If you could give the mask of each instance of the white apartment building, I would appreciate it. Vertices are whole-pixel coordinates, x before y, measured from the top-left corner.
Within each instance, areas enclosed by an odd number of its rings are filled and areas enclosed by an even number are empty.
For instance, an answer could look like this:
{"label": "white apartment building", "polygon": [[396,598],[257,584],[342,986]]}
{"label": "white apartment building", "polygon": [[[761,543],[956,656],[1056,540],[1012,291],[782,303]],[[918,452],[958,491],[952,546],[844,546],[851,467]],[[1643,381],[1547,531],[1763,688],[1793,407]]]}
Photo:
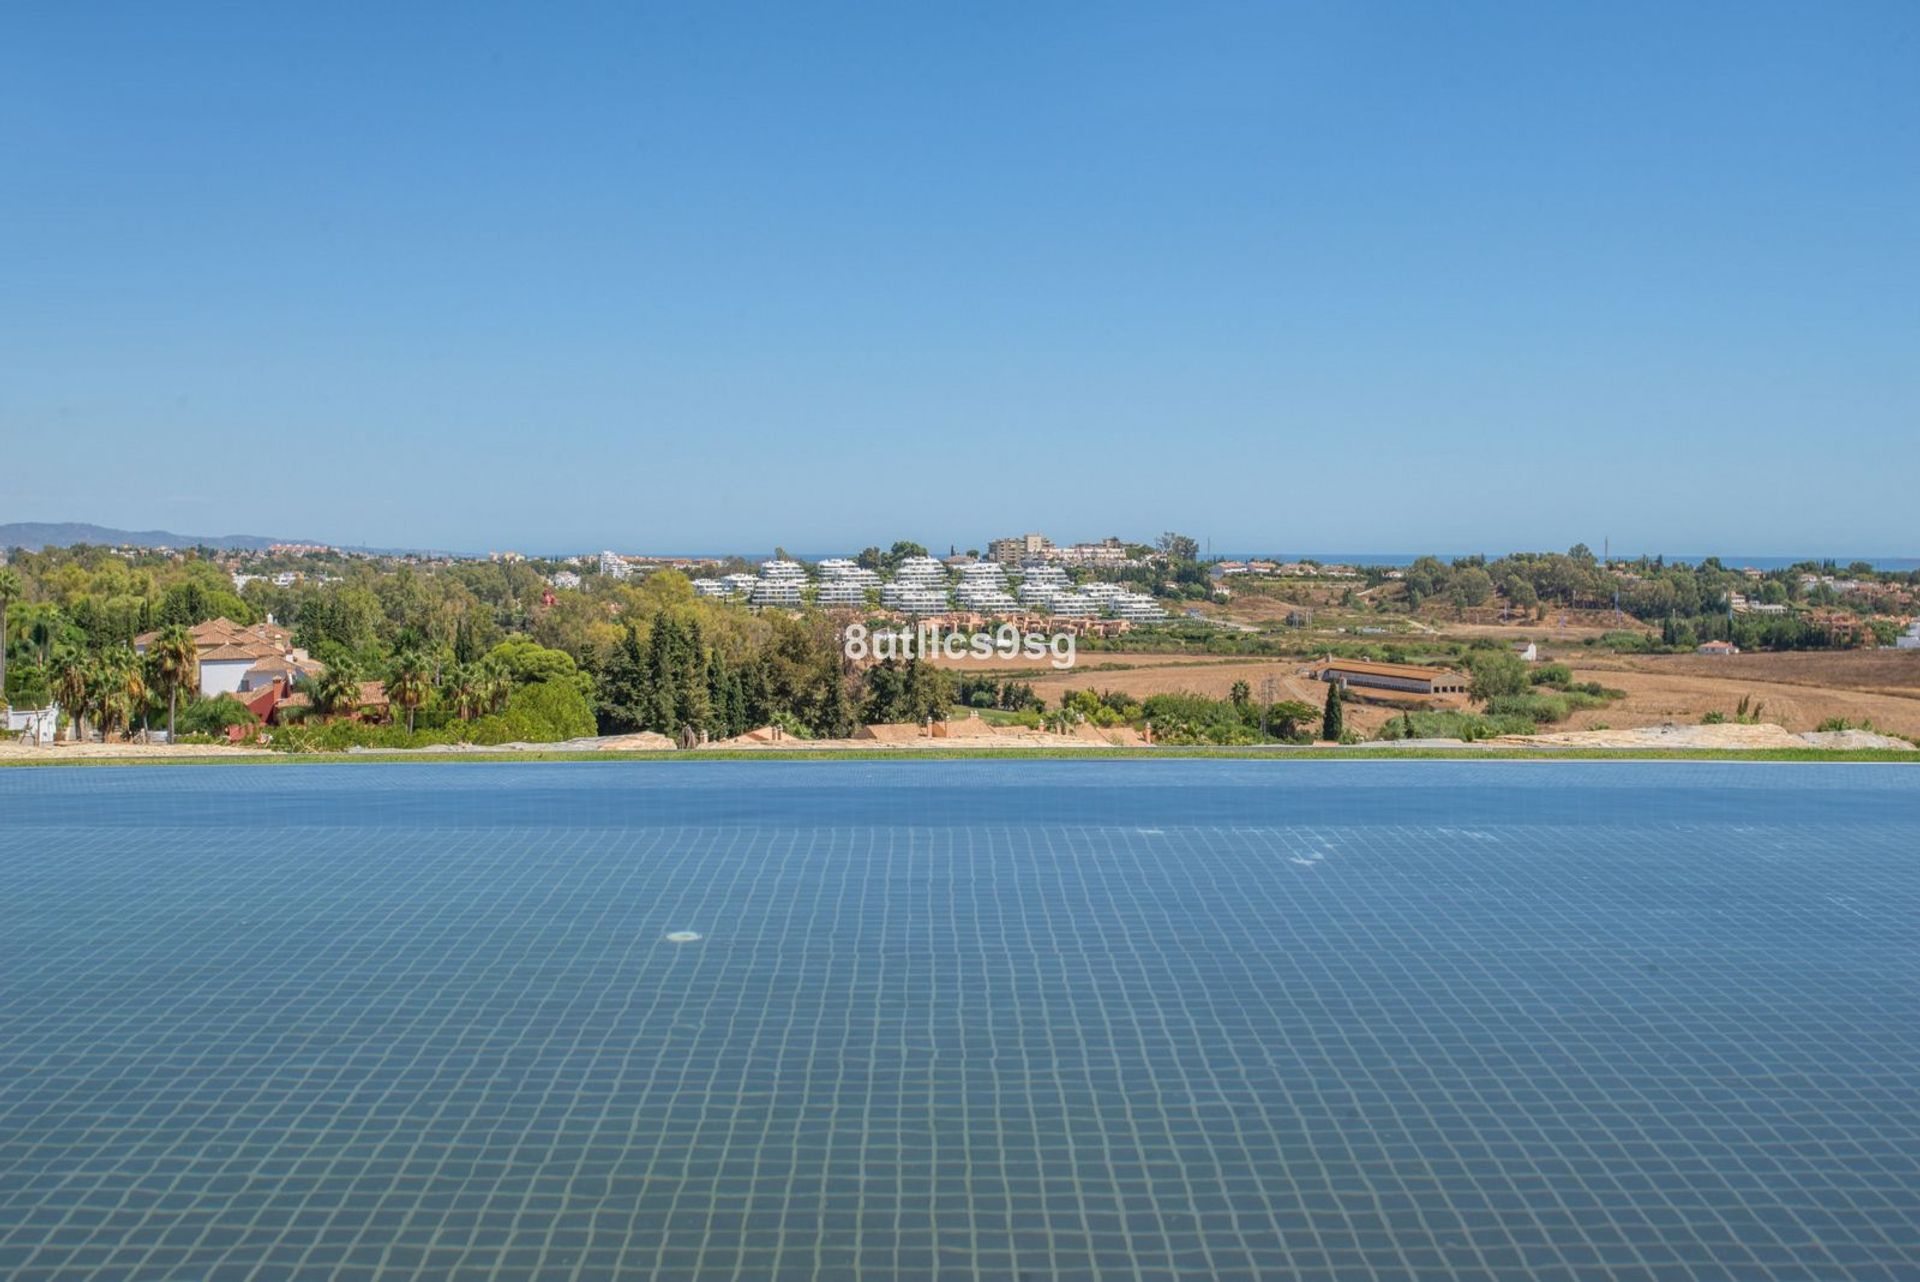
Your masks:
{"label": "white apartment building", "polygon": [[816,590],[816,603],[823,607],[856,607],[866,604],[869,588],[853,577],[822,579]]}
{"label": "white apartment building", "polygon": [[1022,564],[1020,570],[1023,584],[1037,584],[1065,590],[1071,586],[1070,577],[1065,569],[1057,565],[1041,562],[1030,561]]}
{"label": "white apartment building", "polygon": [[787,608],[798,608],[802,603],[802,592],[807,582],[806,569],[798,563],[788,560],[771,560],[762,564],[757,582],[753,585],[750,600],[753,605]]}
{"label": "white apartment building", "polygon": [[947,569],[940,560],[926,556],[906,557],[895,571],[894,582],[908,587],[927,589],[944,589],[947,582]]}
{"label": "white apartment building", "polygon": [[1157,622],[1167,618],[1167,612],[1150,595],[1136,592],[1121,592],[1107,601],[1107,611],[1112,617],[1137,622]]}
{"label": "white apartment building", "polygon": [[856,562],[842,558],[835,558],[821,561],[817,566],[822,582],[858,584],[862,589],[879,588],[882,578],[877,571],[863,567]]}
{"label": "white apartment building", "polygon": [[631,568],[626,559],[610,550],[604,550],[599,554],[598,573],[619,580],[625,580],[631,576]]}
{"label": "white apartment building", "polygon": [[1018,590],[1018,600],[1023,604],[1036,609],[1047,609],[1055,597],[1064,593],[1067,590],[1049,585],[1028,582],[1021,585]]}
{"label": "white apartment building", "polygon": [[951,607],[945,590],[920,588],[902,585],[896,582],[885,585],[882,590],[882,606],[909,614],[926,615],[945,613]]}

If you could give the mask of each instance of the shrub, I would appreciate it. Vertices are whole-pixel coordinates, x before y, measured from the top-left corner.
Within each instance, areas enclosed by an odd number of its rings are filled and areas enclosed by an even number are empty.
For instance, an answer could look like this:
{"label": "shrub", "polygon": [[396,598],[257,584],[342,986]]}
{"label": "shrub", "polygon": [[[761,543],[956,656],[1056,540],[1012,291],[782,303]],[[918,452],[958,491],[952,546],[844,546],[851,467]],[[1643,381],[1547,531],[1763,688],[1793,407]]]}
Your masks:
{"label": "shrub", "polygon": [[1558,689],[1565,690],[1572,686],[1572,669],[1565,664],[1554,663],[1541,666],[1532,670],[1529,675],[1530,684],[1537,686],[1543,685]]}
{"label": "shrub", "polygon": [[1384,725],[1378,737],[1384,740],[1443,738],[1471,742],[1500,735],[1532,733],[1537,727],[1531,717],[1511,715],[1482,715],[1456,710],[1406,712]]}
{"label": "shrub", "polygon": [[1492,699],[1486,705],[1487,715],[1494,717],[1523,717],[1533,724],[1548,724],[1564,721],[1570,716],[1573,709],[1567,695],[1520,694],[1503,696]]}
{"label": "shrub", "polygon": [[574,682],[564,680],[529,684],[514,690],[502,712],[467,722],[454,721],[439,727],[419,727],[410,735],[402,724],[368,724],[349,720],[315,721],[277,728],[272,737],[273,747],[290,752],[341,752],[353,747],[397,749],[464,743],[489,747],[512,742],[550,743],[595,734],[595,724],[590,701]]}
{"label": "shrub", "polygon": [[1490,703],[1505,697],[1522,695],[1529,686],[1529,675],[1526,663],[1504,649],[1475,652],[1468,662],[1471,697],[1477,702]]}
{"label": "shrub", "polygon": [[229,727],[257,727],[260,723],[259,718],[238,700],[223,694],[212,698],[198,699],[179,711],[176,720],[176,730],[182,738],[191,735],[216,737],[224,740]]}

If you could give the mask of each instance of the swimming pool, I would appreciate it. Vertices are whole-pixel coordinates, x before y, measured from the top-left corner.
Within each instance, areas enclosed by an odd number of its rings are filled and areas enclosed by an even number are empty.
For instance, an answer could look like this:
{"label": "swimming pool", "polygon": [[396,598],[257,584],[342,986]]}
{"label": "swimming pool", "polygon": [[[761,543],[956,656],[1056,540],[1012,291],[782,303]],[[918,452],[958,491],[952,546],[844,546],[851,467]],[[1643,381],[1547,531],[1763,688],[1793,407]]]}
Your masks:
{"label": "swimming pool", "polygon": [[1920,1276],[1920,771],[1899,767],[1650,762],[900,762],[264,766],[0,771],[0,1275],[10,1279],[537,1278],[1908,1278]]}

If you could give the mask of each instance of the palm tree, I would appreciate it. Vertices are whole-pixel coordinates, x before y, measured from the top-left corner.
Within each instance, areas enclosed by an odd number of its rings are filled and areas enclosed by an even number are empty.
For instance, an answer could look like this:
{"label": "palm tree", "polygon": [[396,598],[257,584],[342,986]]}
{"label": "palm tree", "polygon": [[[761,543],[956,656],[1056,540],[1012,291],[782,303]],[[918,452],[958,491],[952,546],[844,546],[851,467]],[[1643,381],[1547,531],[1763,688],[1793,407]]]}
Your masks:
{"label": "palm tree", "polygon": [[103,652],[96,661],[94,676],[94,711],[104,739],[110,735],[115,725],[130,729],[132,717],[145,701],[147,688],[138,658],[129,647],[122,646]]}
{"label": "palm tree", "polygon": [[327,668],[314,684],[313,697],[316,708],[324,714],[332,715],[349,714],[358,709],[360,698],[360,677],[350,664],[342,661]]}
{"label": "palm tree", "polygon": [[21,579],[17,571],[11,567],[0,565],[0,710],[10,706],[6,694],[6,645],[8,637],[7,616],[10,605],[21,597],[24,591]]}
{"label": "palm tree", "polygon": [[405,650],[395,655],[388,672],[386,687],[389,700],[405,709],[407,732],[410,737],[413,732],[415,712],[427,700],[433,688],[431,667],[427,659],[416,650]]}
{"label": "palm tree", "polygon": [[83,653],[69,652],[63,656],[55,672],[53,692],[57,703],[69,713],[68,741],[72,742],[81,736],[91,697],[91,678],[90,665]]}
{"label": "palm tree", "polygon": [[481,675],[475,665],[456,662],[446,668],[443,676],[445,697],[461,720],[470,720],[479,714],[482,706]]}
{"label": "palm tree", "polygon": [[481,705],[490,712],[497,712],[503,709],[514,687],[512,674],[500,661],[484,658],[478,666],[478,687]]}
{"label": "palm tree", "polygon": [[52,647],[59,633],[56,614],[50,605],[39,612],[28,625],[27,640],[38,649],[41,666],[45,667],[50,665]]}
{"label": "palm tree", "polygon": [[332,664],[311,681],[310,695],[313,710],[325,717],[351,713],[357,707],[360,690],[358,671],[344,661]]}
{"label": "palm tree", "polygon": [[189,630],[182,624],[174,624],[162,629],[148,649],[148,659],[158,686],[166,691],[168,699],[168,742],[175,742],[175,723],[179,690],[197,685],[198,667],[197,646]]}

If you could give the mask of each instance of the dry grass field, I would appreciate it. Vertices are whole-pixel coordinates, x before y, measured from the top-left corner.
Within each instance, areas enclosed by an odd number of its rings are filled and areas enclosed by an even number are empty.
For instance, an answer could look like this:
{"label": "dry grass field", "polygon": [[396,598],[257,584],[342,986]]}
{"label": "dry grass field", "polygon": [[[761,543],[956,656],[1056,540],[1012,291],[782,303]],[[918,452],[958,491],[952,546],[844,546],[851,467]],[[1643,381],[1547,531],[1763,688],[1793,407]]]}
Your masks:
{"label": "dry grass field", "polygon": [[[1909,737],[1920,737],[1920,652],[1888,650],[1754,654],[1718,659],[1695,655],[1621,656],[1597,654],[1583,646],[1547,643],[1547,657],[1573,665],[1577,679],[1627,691],[1627,698],[1606,708],[1576,714],[1565,729],[1624,728],[1672,723],[1696,724],[1711,711],[1732,717],[1743,695],[1761,704],[1760,718],[1796,732],[1811,730],[1833,717]],[[1305,659],[1254,659],[1082,652],[1076,669],[1057,673],[1028,661],[947,664],[955,669],[1017,673],[1052,704],[1066,691],[1087,688],[1122,691],[1139,698],[1158,693],[1185,692],[1225,698],[1236,681],[1245,681],[1260,698],[1267,676],[1275,678],[1275,697],[1320,704],[1325,689],[1295,675]],[[1395,714],[1390,710],[1357,703],[1349,706],[1349,721],[1368,734]],[[1511,635],[1544,637],[1544,632],[1513,629]],[[1094,671],[1101,664],[1125,665],[1122,670]]]}
{"label": "dry grass field", "polygon": [[1732,715],[1743,696],[1761,705],[1758,718],[1796,732],[1810,730],[1835,717],[1907,737],[1920,736],[1920,652],[1884,650],[1755,654],[1718,659],[1695,655],[1598,657],[1573,653],[1565,656],[1579,678],[1626,690],[1628,698],[1606,709],[1576,714],[1570,728],[1643,726],[1667,722],[1696,723],[1710,711]]}
{"label": "dry grass field", "polygon": [[[1190,693],[1226,699],[1236,681],[1245,681],[1256,699],[1265,698],[1267,678],[1274,678],[1274,700],[1298,700],[1319,708],[1325,697],[1325,686],[1295,674],[1308,661],[1303,658],[1268,659],[1212,658],[1188,656],[1099,653],[1082,655],[1080,665],[1066,672],[1033,672],[1033,664],[1003,664],[942,663],[943,667],[959,671],[1014,671],[1052,706],[1068,691],[1086,689],[1123,692],[1139,699],[1163,693]],[[1356,703],[1348,704],[1347,721],[1366,735],[1396,714],[1389,709]],[[1096,671],[1096,666],[1103,663],[1125,664],[1122,670]]]}

